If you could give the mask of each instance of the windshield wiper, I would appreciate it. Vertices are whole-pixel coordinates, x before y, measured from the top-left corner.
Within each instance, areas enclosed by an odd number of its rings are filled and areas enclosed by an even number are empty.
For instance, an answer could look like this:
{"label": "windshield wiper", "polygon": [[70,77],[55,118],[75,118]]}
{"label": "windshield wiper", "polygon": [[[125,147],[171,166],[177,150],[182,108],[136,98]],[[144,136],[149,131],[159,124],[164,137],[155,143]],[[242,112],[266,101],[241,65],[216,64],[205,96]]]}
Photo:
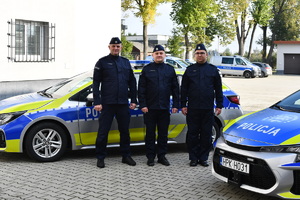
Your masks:
{"label": "windshield wiper", "polygon": [[45,92],[45,89],[44,91],[40,91],[37,93],[43,96],[45,96],[49,98],[53,98],[54,97],[50,94]]}
{"label": "windshield wiper", "polygon": [[287,110],[282,107],[276,104],[272,106],[273,107],[274,107],[280,110],[285,111]]}

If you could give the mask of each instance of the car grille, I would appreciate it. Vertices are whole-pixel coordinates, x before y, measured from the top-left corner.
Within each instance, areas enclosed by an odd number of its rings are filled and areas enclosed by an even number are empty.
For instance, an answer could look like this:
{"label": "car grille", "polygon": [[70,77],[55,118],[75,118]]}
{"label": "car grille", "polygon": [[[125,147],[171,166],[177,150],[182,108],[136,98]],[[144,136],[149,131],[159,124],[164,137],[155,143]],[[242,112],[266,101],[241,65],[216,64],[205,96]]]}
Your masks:
{"label": "car grille", "polygon": [[244,150],[251,151],[260,151],[261,147],[253,147],[249,146],[241,145],[227,141],[226,140],[226,144],[232,147]]}
{"label": "car grille", "polygon": [[[249,157],[245,156],[226,151],[222,150],[221,149],[222,153],[220,153],[220,149],[216,148],[213,158],[213,162],[214,164],[213,166],[216,173],[220,175],[228,178],[229,183],[233,183],[238,185],[245,184],[254,187],[262,189],[268,189],[272,187],[276,182],[275,176],[274,175],[269,167],[265,161],[260,159],[252,158],[251,159],[254,161],[249,161],[246,159],[251,157]],[[225,157],[239,161],[250,164],[250,173],[248,174],[241,173],[221,166],[220,163],[220,156],[225,156]],[[238,176],[238,180],[237,182],[237,178]]]}
{"label": "car grille", "polygon": [[294,183],[292,188],[291,191],[293,194],[300,195],[300,172],[299,170],[295,170],[294,173]]}
{"label": "car grille", "polygon": [[5,148],[6,147],[5,136],[4,132],[0,130],[0,148]]}

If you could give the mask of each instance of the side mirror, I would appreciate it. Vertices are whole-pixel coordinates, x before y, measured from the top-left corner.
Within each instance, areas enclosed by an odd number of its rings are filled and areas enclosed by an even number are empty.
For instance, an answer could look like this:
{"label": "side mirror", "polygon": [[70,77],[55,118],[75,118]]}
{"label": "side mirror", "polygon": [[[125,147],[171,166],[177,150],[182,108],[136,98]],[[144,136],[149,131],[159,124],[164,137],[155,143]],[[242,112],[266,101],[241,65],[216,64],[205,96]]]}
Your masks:
{"label": "side mirror", "polygon": [[93,98],[93,93],[92,93],[88,94],[88,96],[86,98],[86,106],[90,107],[91,106],[92,106],[94,101]]}

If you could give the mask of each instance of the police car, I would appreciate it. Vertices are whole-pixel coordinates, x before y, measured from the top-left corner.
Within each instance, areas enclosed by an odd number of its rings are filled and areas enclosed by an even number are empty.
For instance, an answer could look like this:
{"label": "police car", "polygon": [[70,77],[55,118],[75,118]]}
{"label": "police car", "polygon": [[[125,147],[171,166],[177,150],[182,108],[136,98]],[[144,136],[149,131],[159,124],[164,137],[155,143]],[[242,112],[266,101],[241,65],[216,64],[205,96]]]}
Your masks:
{"label": "police car", "polygon": [[286,199],[300,199],[300,90],[277,103],[266,109],[239,117],[228,124],[223,131],[223,135],[218,139],[213,156],[213,163],[212,172],[214,176],[226,182],[234,184],[244,189],[259,193]]}
{"label": "police car", "polygon": [[[100,113],[93,109],[92,101],[92,83],[93,71],[89,71],[78,75],[39,92],[21,95],[13,97],[0,101],[0,151],[5,152],[16,152],[20,153],[25,152],[32,158],[38,161],[55,161],[62,157],[67,149],[77,150],[81,149],[94,148],[98,129],[98,120]],[[224,85],[223,87],[225,108],[220,116],[216,117],[214,128],[214,138],[219,136],[221,128],[231,119],[241,116],[242,112],[237,94]],[[186,138],[186,133],[187,129],[185,120],[185,116],[180,113],[171,114],[171,120],[169,128],[169,143],[184,143]],[[130,125],[131,145],[144,145],[145,129],[142,112],[139,109],[131,110],[131,121]],[[116,121],[114,121],[111,128],[108,139],[108,146],[119,146],[119,142],[120,138]],[[136,77],[139,77],[137,72]]]}

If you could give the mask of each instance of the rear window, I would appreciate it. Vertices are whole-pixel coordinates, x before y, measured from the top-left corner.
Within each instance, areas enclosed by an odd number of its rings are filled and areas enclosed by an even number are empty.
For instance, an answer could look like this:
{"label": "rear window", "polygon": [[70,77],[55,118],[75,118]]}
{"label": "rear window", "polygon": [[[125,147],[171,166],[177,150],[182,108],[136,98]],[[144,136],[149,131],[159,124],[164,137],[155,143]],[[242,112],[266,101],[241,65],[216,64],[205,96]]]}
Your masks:
{"label": "rear window", "polygon": [[233,64],[233,58],[222,58],[222,64]]}

